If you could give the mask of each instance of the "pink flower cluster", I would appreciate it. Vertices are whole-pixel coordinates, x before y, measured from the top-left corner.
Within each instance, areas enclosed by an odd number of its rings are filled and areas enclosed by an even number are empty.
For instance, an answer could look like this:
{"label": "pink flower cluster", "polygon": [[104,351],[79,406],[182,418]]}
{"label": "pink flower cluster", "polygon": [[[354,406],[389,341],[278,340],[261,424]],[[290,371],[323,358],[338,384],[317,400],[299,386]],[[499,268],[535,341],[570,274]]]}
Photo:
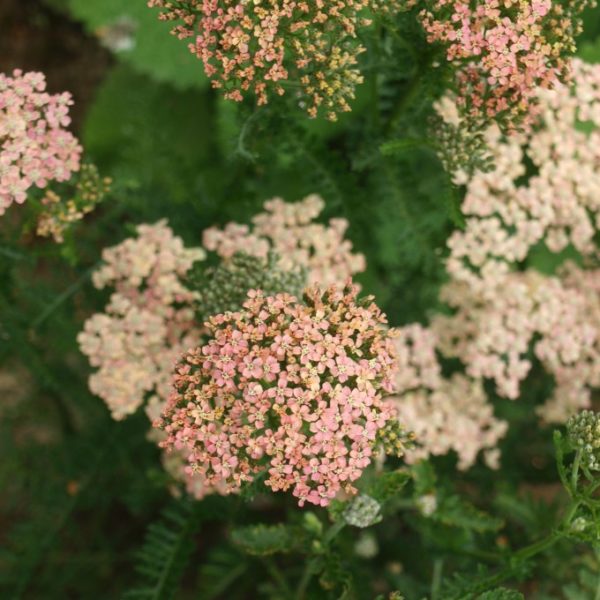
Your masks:
{"label": "pink flower cluster", "polygon": [[484,451],[484,458],[489,467],[498,467],[499,452],[496,446],[507,430],[507,422],[494,418],[493,407],[488,403],[481,379],[476,379],[457,373],[448,378],[443,376],[436,354],[438,341],[431,330],[416,324],[400,328],[394,338],[397,360],[395,387],[396,394],[392,399],[398,418],[406,428],[415,434],[416,446],[406,451],[406,459],[409,464],[432,455],[444,455],[453,450],[458,455],[458,468],[464,470],[473,465],[480,451]]}
{"label": "pink flower cluster", "polygon": [[[600,384],[599,270],[592,267],[598,256],[595,238],[600,221],[600,66],[589,66],[576,59],[572,65],[573,79],[571,86],[557,84],[553,90],[537,90],[540,119],[535,129],[505,139],[495,125],[486,133],[496,168],[488,173],[477,173],[468,181],[463,210],[467,216],[466,229],[454,233],[449,241],[450,255],[446,266],[452,281],[443,292],[443,299],[456,310],[454,316],[437,316],[433,324],[442,353],[462,359],[470,376],[490,378],[496,383],[498,394],[510,398],[518,398],[520,385],[531,369],[531,352],[556,381],[555,394],[539,412],[546,421],[564,421],[573,411],[589,406],[591,389]],[[569,248],[578,251],[582,267],[570,263],[549,277],[527,267],[532,248],[543,244],[549,252],[558,253]]]}
{"label": "pink flower cluster", "polygon": [[73,102],[69,93],[53,95],[46,93],[46,82],[43,74],[33,72],[24,74],[21,70],[15,70],[12,77],[0,73],[0,216],[14,202],[23,203],[31,185],[42,189],[51,181],[67,181],[73,172],[79,170],[82,150],[76,138],[64,128],[70,124],[69,107]]}
{"label": "pink flower cluster", "polygon": [[377,433],[394,414],[381,397],[382,392],[391,391],[394,362],[393,347],[384,329],[385,317],[370,300],[358,303],[356,286],[347,286],[343,291],[331,285],[324,293],[317,287],[307,290],[304,304],[286,293],[265,298],[260,291],[251,291],[242,310],[212,317],[207,324],[210,335],[204,345],[185,353],[174,378],[175,389],[157,425],[168,434],[163,446],[188,454],[189,472],[198,473],[207,484],[225,486],[227,492],[233,492],[262,472],[267,473],[265,484],[275,491],[291,491],[302,506],[305,502],[325,506],[342,490],[354,494],[353,483],[370,463]]}
{"label": "pink flower cluster", "polygon": [[78,338],[82,352],[88,356],[91,364],[99,369],[89,379],[90,389],[105,401],[115,419],[121,419],[132,413],[143,404],[147,395],[154,395],[164,402],[169,394],[172,369],[181,353],[198,342],[199,333],[192,305],[195,295],[183,285],[182,279],[195,261],[204,259],[203,249],[185,249],[181,239],[175,236],[164,220],[152,225],[137,226],[138,237],[127,239],[123,243],[103,251],[104,264],[93,276],[94,285],[99,289],[111,285],[115,288],[105,312],[93,315],[86,323]]}
{"label": "pink flower cluster", "polygon": [[205,231],[203,237],[203,245],[208,250],[214,251],[223,258],[227,258],[238,252],[244,252],[251,255],[264,258],[273,250],[280,258],[279,266],[285,270],[302,269],[306,271],[309,284],[327,285],[332,284],[343,285],[347,278],[365,269],[365,260],[363,254],[353,254],[351,242],[343,238],[349,223],[343,218],[330,219],[328,226],[313,222],[324,209],[324,202],[318,195],[311,195],[299,202],[287,203],[278,197],[264,203],[265,212],[257,214],[252,220],[254,228],[230,222],[223,230],[212,228]]}
{"label": "pink flower cluster", "polygon": [[581,29],[579,14],[590,3],[586,0],[553,1],[549,0],[490,0],[483,2],[468,0],[431,0],[419,14],[430,43],[438,42],[445,46],[447,59],[457,67],[457,97],[460,108],[468,118],[477,122],[495,119],[510,130],[520,123],[529,124],[537,112],[536,103],[539,88],[552,88],[568,71],[566,57],[575,51],[574,39]]}
{"label": "pink flower cluster", "polygon": [[326,2],[319,0],[279,0],[244,2],[229,0],[149,0],[148,6],[162,8],[160,19],[179,22],[171,31],[181,39],[191,39],[190,49],[203,62],[206,75],[211,78],[213,87],[223,89],[225,97],[240,102],[249,91],[255,93],[259,104],[265,104],[273,94],[280,95],[285,93],[284,83],[292,78],[298,83],[300,100],[310,116],[315,117],[320,110],[324,110],[330,120],[335,120],[336,113],[350,111],[349,100],[353,99],[356,85],[363,81],[357,67],[357,57],[364,49],[357,39],[357,28],[370,22],[360,14],[372,3],[367,0],[337,0]]}

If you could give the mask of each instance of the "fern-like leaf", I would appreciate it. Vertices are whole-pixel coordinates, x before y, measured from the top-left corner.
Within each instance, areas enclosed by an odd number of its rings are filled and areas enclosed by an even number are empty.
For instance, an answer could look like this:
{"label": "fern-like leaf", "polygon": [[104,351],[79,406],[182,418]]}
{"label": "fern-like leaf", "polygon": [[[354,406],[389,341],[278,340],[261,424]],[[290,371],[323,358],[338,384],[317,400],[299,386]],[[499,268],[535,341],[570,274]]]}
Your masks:
{"label": "fern-like leaf", "polygon": [[189,561],[193,548],[193,536],[200,522],[198,512],[190,501],[184,500],[170,506],[164,511],[160,520],[151,524],[148,528],[143,546],[139,552],[136,569],[140,575],[142,582],[140,586],[125,593],[122,600],[167,600],[174,597],[180,580]]}

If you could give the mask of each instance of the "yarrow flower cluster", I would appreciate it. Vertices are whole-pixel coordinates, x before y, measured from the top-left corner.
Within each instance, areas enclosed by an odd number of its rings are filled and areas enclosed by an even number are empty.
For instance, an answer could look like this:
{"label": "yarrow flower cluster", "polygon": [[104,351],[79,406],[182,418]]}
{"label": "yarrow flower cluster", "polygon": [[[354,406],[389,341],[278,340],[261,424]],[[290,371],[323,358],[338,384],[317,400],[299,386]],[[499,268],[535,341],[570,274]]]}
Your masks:
{"label": "yarrow flower cluster", "polygon": [[[283,292],[300,294],[307,281],[338,282],[365,264],[362,256],[350,254],[351,244],[342,238],[346,222],[333,220],[328,228],[312,222],[322,208],[322,200],[311,197],[296,205],[285,205],[280,199],[266,204],[272,211],[256,216],[258,235],[253,237],[245,226],[229,225],[224,232],[209,230],[205,235],[208,249],[216,250],[220,263],[208,269],[202,260],[206,252],[201,248],[186,248],[163,220],[155,225],[142,225],[137,228],[138,235],[104,251],[105,264],[93,277],[97,288],[114,287],[115,291],[104,312],[91,316],[79,337],[80,348],[98,370],[90,377],[90,388],[106,402],[114,418],[122,419],[144,404],[151,422],[159,417],[170,392],[173,367],[183,352],[200,344],[204,333],[203,321],[214,314],[241,309],[249,289],[262,289],[268,296]],[[164,467],[178,481],[185,483],[188,492],[198,498],[213,492],[223,493],[226,487],[219,482],[209,486],[202,478],[183,471],[184,459],[181,454],[172,452],[163,456]],[[159,430],[153,430],[152,439],[160,442]]]}
{"label": "yarrow flower cluster", "polygon": [[394,339],[397,358],[395,389],[396,394],[392,399],[400,422],[414,433],[417,444],[406,452],[406,461],[411,463],[432,455],[444,455],[453,450],[458,455],[458,469],[465,470],[472,466],[481,450],[489,467],[497,468],[499,453],[496,446],[507,430],[507,423],[496,418],[484,391],[481,379],[476,379],[457,373],[446,379],[442,374],[436,353],[438,342],[433,331],[416,324],[400,328]]}
{"label": "yarrow flower cluster", "polygon": [[574,448],[582,453],[583,465],[590,470],[600,471],[600,414],[589,410],[584,410],[578,414],[571,416],[567,423],[567,430],[569,439]]}
{"label": "yarrow flower cluster", "polygon": [[[600,68],[575,60],[572,67],[573,81],[570,86],[558,84],[551,90],[537,90],[540,118],[537,128],[505,139],[496,125],[485,132],[494,160],[494,169],[488,173],[477,173],[468,180],[463,210],[467,217],[465,230],[454,232],[449,241],[450,255],[446,264],[451,281],[443,291],[443,299],[456,310],[453,316],[437,316],[433,324],[443,354],[462,359],[469,376],[490,378],[495,382],[499,395],[517,399],[522,382],[532,368],[531,353],[553,377],[556,385],[554,394],[539,411],[545,421],[564,422],[572,412],[589,406],[591,389],[600,385],[600,270],[594,267],[598,257],[595,240],[600,222]],[[526,268],[531,249],[542,244],[554,254],[570,248],[579,252],[579,264],[565,264],[551,276]]]}
{"label": "yarrow flower cluster", "polygon": [[[175,359],[185,350],[198,342],[203,320],[211,315],[240,308],[249,289],[256,287],[273,294],[281,291],[301,293],[305,283],[343,283],[348,276],[364,268],[364,257],[351,253],[351,243],[342,237],[348,224],[343,219],[331,219],[329,227],[313,222],[323,208],[323,202],[318,196],[311,196],[296,204],[287,204],[277,198],[266,203],[267,212],[254,217],[254,232],[244,225],[230,224],[222,231],[213,228],[204,232],[204,244],[207,250],[216,251],[222,262],[214,268],[192,270],[193,263],[203,260],[206,252],[201,248],[186,248],[163,220],[154,225],[141,225],[136,229],[139,235],[103,252],[104,264],[94,275],[94,283],[98,290],[111,285],[115,291],[105,311],[90,318],[79,338],[83,352],[99,370],[90,377],[90,389],[105,400],[115,418],[123,418],[141,406],[147,393],[156,394],[160,402],[167,400],[170,376]],[[87,197],[87,186],[81,193]]]}
{"label": "yarrow flower cluster", "polygon": [[[473,285],[472,270],[485,268],[496,271],[507,270],[506,262],[523,261],[532,247],[543,241],[552,252],[560,252],[570,245],[586,256],[596,252],[594,237],[600,222],[600,67],[574,60],[572,64],[573,82],[570,86],[558,84],[551,90],[538,90],[540,109],[539,126],[528,133],[504,138],[496,125],[485,132],[495,168],[488,173],[477,173],[469,182],[463,210],[467,218],[466,233],[457,232],[450,241],[452,256],[448,266],[454,276]],[[533,172],[527,172],[526,163],[533,165]],[[588,126],[587,130],[580,126],[584,121]]]}
{"label": "yarrow flower cluster", "polygon": [[41,201],[44,208],[38,219],[37,234],[44,237],[52,237],[56,243],[63,243],[65,233],[74,223],[82,219],[98,205],[110,191],[111,182],[110,178],[102,178],[99,174],[97,168],[91,164],[83,164],[79,173],[72,194],[66,201],[52,190],[47,190]]}
{"label": "yarrow flower cluster", "polygon": [[43,74],[34,72],[24,73],[20,70],[14,70],[12,77],[0,73],[0,216],[13,202],[23,203],[27,196],[27,191],[33,186],[44,189],[50,181],[67,181],[72,173],[79,170],[82,149],[75,137],[65,129],[71,122],[68,113],[72,100],[69,93],[52,95],[46,92],[46,82]]}
{"label": "yarrow flower cluster", "polygon": [[450,285],[444,290],[443,297],[457,312],[452,316],[437,316],[432,324],[440,340],[440,348],[445,355],[460,358],[471,376],[489,378],[493,380],[500,395],[512,399],[519,398],[520,386],[532,367],[529,351],[532,346],[534,355],[555,379],[556,385],[555,395],[541,412],[545,420],[563,422],[573,411],[590,405],[590,388],[600,385],[600,296],[589,294],[577,285],[590,283],[597,289],[600,283],[600,271],[584,272],[570,264],[571,277],[549,277],[532,270],[521,273],[511,273],[503,278],[503,283],[484,296],[476,294],[468,287],[460,284]]}
{"label": "yarrow flower cluster", "polygon": [[355,286],[341,290],[332,285],[323,292],[317,287],[306,290],[304,303],[285,293],[266,298],[260,291],[250,291],[241,311],[212,316],[207,323],[209,335],[204,345],[186,353],[178,367],[174,379],[175,389],[157,425],[168,434],[162,445],[188,454],[189,471],[198,474],[209,485],[225,485],[228,492],[236,492],[244,482],[252,481],[259,473],[266,472],[265,484],[274,491],[291,491],[302,506],[305,502],[325,506],[341,490],[354,494],[353,483],[370,463],[378,430],[394,415],[381,394],[392,390],[393,347],[384,328],[385,317],[369,298],[359,303]]}
{"label": "yarrow flower cluster", "polygon": [[197,294],[184,286],[183,279],[195,261],[203,259],[205,254],[201,248],[186,249],[181,239],[175,236],[164,220],[152,225],[137,226],[138,237],[127,239],[123,243],[103,251],[104,264],[93,276],[94,285],[99,289],[109,285],[115,288],[105,312],[94,315],[87,321],[78,339],[82,351],[98,371],[90,376],[89,384],[91,391],[104,399],[114,419],[122,419],[142,405],[147,395],[155,395],[164,401],[169,394],[172,369],[181,352],[197,343],[199,334],[192,306]]}
{"label": "yarrow flower cluster", "polygon": [[252,220],[253,228],[231,222],[222,230],[211,228],[204,232],[203,245],[207,250],[214,251],[223,258],[228,258],[239,252],[266,259],[271,251],[279,257],[278,267],[283,270],[290,271],[301,269],[305,271],[308,284],[328,285],[332,283],[343,285],[347,278],[365,269],[365,260],[362,254],[353,254],[351,242],[343,238],[349,223],[343,218],[330,219],[328,226],[314,222],[324,208],[324,202],[318,195],[311,195],[299,202],[287,203],[278,197],[264,203],[265,212],[257,214]]}
{"label": "yarrow flower cluster", "polygon": [[456,83],[457,102],[463,114],[471,121],[486,122],[493,119],[502,124],[503,128],[512,129],[521,124],[530,125],[538,111],[536,104],[539,88],[551,88],[568,74],[568,62],[565,58],[575,51],[574,38],[581,32],[581,20],[578,15],[584,8],[593,3],[586,0],[489,0],[485,2],[476,2],[469,0],[430,0],[420,12],[420,18],[430,43],[440,43],[445,47],[447,60],[457,68]]}
{"label": "yarrow flower cluster", "polygon": [[190,50],[203,62],[206,75],[211,78],[213,87],[222,89],[226,98],[240,101],[250,92],[254,93],[259,104],[266,104],[273,95],[284,95],[286,81],[299,84],[299,101],[312,118],[322,110],[330,120],[335,120],[337,113],[350,111],[349,103],[354,97],[355,89],[363,80],[357,65],[357,56],[365,50],[357,38],[357,30],[371,22],[365,17],[365,10],[381,10],[381,3],[368,0],[338,0],[327,2],[319,0],[277,0],[242,2],[231,0],[149,0],[148,6],[162,8],[161,20],[178,22],[172,31],[179,39],[191,39]]}

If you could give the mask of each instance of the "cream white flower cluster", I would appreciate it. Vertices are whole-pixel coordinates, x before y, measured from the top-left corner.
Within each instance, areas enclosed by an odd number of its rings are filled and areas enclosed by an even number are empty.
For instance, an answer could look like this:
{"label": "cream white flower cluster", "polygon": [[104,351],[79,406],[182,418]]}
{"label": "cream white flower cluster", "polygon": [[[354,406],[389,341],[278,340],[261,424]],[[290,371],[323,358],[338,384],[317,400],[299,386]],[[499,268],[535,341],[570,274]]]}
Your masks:
{"label": "cream white flower cluster", "polygon": [[[469,376],[488,378],[495,382],[498,395],[513,399],[519,397],[522,382],[530,372],[534,360],[539,361],[556,382],[555,393],[538,412],[546,422],[563,422],[575,411],[589,406],[591,390],[600,384],[600,271],[595,237],[600,225],[600,68],[575,60],[572,65],[573,79],[572,83],[538,91],[540,121],[529,132],[504,138],[496,126],[485,134],[496,165],[489,173],[477,173],[469,179],[462,173],[455,174],[457,181],[468,183],[462,212],[467,216],[465,229],[454,233],[449,241],[450,254],[446,265],[452,281],[443,289],[443,298],[455,311],[453,316],[436,316],[433,325],[442,353],[462,360]],[[544,248],[561,263],[560,252],[569,251],[578,261],[565,263],[548,276],[531,267],[532,249]],[[450,116],[447,103],[442,109]]]}
{"label": "cream white flower cluster", "polygon": [[111,285],[115,290],[104,313],[95,314],[86,323],[78,338],[82,351],[98,371],[91,375],[89,382],[91,391],[104,399],[114,419],[121,419],[135,412],[144,402],[147,395],[154,395],[164,402],[169,394],[172,368],[180,354],[197,341],[199,333],[191,305],[196,294],[185,287],[182,280],[195,261],[204,259],[205,253],[201,248],[186,249],[181,238],[175,236],[164,220],[152,225],[141,225],[137,227],[138,236],[103,251],[104,264],[93,276],[94,285],[100,289]]}
{"label": "cream white flower cluster", "polygon": [[498,465],[499,453],[496,447],[499,439],[506,433],[507,423],[497,419],[484,391],[481,378],[472,378],[457,372],[449,378],[443,376],[436,352],[439,342],[431,329],[416,324],[401,328],[394,340],[397,353],[396,396],[392,399],[400,422],[415,434],[416,446],[406,451],[406,461],[411,463],[429,456],[445,455],[454,450],[458,457],[458,469],[467,469],[475,463],[478,455],[482,450],[487,465],[495,469]]}

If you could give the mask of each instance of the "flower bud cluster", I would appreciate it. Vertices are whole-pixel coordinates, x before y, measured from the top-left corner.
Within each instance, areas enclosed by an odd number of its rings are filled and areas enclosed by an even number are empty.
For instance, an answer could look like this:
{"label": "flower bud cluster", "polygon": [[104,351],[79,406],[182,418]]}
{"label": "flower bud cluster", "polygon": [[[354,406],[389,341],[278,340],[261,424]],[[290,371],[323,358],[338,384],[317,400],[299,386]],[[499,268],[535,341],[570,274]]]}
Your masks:
{"label": "flower bud cluster", "polygon": [[41,202],[44,208],[38,219],[37,234],[44,237],[52,237],[56,243],[64,242],[64,234],[74,223],[82,219],[98,205],[110,191],[111,178],[103,178],[99,175],[98,170],[93,164],[83,164],[78,175],[74,188],[73,195],[66,201],[57,194],[51,190],[47,190]]}
{"label": "flower bud cluster", "polygon": [[381,509],[380,503],[372,497],[365,494],[361,494],[354,498],[342,514],[344,521],[349,525],[359,528],[366,528],[378,523],[382,520]]}
{"label": "flower bud cluster", "polygon": [[214,251],[223,258],[228,258],[239,252],[266,259],[272,250],[279,258],[278,267],[285,271],[301,269],[306,270],[308,284],[328,285],[332,284],[343,285],[347,278],[365,269],[365,260],[362,254],[353,254],[351,241],[343,238],[349,223],[341,218],[331,219],[327,226],[314,221],[324,209],[324,201],[318,195],[310,195],[299,202],[287,203],[278,197],[264,203],[265,211],[252,218],[253,228],[231,222],[222,230],[211,228],[205,231],[203,237],[203,245],[208,250]]}
{"label": "flower bud cluster", "polygon": [[51,181],[67,181],[72,173],[79,170],[82,149],[77,139],[65,129],[70,124],[69,107],[73,102],[69,93],[52,95],[46,92],[46,81],[43,74],[34,72],[26,73],[16,69],[11,77],[0,73],[0,216],[14,202],[23,204],[32,185],[43,189]]}
{"label": "flower bud cluster", "polygon": [[191,289],[197,290],[198,298],[195,304],[197,313],[203,320],[209,316],[237,310],[241,307],[245,300],[249,289],[260,289],[268,296],[283,292],[299,297],[306,286],[306,271],[299,269],[287,271],[279,267],[280,259],[271,251],[265,259],[240,252],[229,258],[223,259],[216,267],[207,269],[202,265],[194,269],[188,278],[188,284]]}
{"label": "flower bud cluster", "polygon": [[378,431],[378,443],[383,449],[386,456],[394,456],[400,458],[405,456],[406,452],[414,447],[415,436],[412,431],[407,431],[399,421],[394,419],[387,422],[384,427]]}
{"label": "flower bud cluster", "polygon": [[305,502],[325,506],[341,491],[355,493],[352,484],[370,463],[378,432],[394,414],[382,398],[382,392],[391,392],[394,361],[393,347],[384,328],[385,317],[369,298],[359,303],[355,285],[341,290],[332,285],[323,292],[317,287],[307,289],[303,303],[286,293],[266,298],[260,291],[250,291],[241,311],[213,316],[207,321],[208,335],[205,344],[184,354],[174,377],[175,388],[160,419],[155,424],[168,434],[163,447],[186,452],[190,472],[199,474],[206,485],[224,485],[229,493],[237,491],[244,482],[252,481],[260,472],[267,472],[265,484],[274,491],[291,491],[302,506]]}
{"label": "flower bud cluster", "polygon": [[570,441],[574,447],[582,452],[583,465],[590,470],[600,471],[600,414],[589,410],[585,410],[575,415],[571,416],[567,422],[567,430]]}
{"label": "flower bud cluster", "polygon": [[489,151],[484,130],[476,124],[469,123],[461,114],[455,100],[449,94],[434,103],[435,113],[430,122],[430,134],[434,148],[446,172],[450,174],[455,185],[463,185],[477,172],[489,172],[493,167],[493,159]]}

